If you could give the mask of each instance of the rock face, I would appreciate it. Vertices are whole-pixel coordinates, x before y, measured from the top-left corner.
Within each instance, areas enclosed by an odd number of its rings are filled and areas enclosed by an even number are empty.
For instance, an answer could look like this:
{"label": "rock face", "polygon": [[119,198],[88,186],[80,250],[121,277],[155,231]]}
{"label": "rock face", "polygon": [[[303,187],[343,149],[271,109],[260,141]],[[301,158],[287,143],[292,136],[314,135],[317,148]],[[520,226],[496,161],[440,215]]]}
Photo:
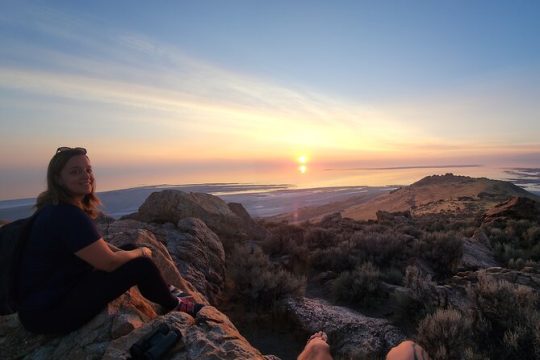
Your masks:
{"label": "rock face", "polygon": [[437,285],[428,290],[432,293],[425,297],[430,299],[436,303],[437,307],[445,308],[450,307],[461,309],[465,309],[470,306],[470,298],[467,293],[468,289],[479,281],[479,277],[484,274],[498,281],[506,281],[513,284],[517,284],[529,287],[536,291],[540,291],[540,274],[531,269],[530,272],[513,270],[499,267],[492,267],[490,268],[482,269],[475,271],[466,271],[458,273],[448,280],[445,285]]}
{"label": "rock face", "polygon": [[191,280],[185,281],[184,276],[179,273],[177,266],[175,262],[167,250],[166,246],[159,242],[151,231],[133,226],[125,231],[113,233],[105,236],[105,240],[118,247],[128,244],[133,244],[137,246],[144,246],[149,247],[152,251],[152,259],[157,266],[161,271],[162,275],[168,284],[171,284],[190,293],[194,297],[197,302],[208,303],[206,295],[203,291],[204,296],[192,285]]}
{"label": "rock face", "polygon": [[221,242],[217,235],[208,228],[205,223],[196,218],[184,218],[177,223],[178,232],[169,231],[167,239],[167,248],[175,262],[185,276],[195,287],[199,291],[207,296],[213,302],[215,302],[223,289],[225,282],[225,253]]}
{"label": "rock face", "polygon": [[483,231],[479,230],[474,235],[472,238],[463,238],[463,254],[460,266],[458,267],[462,270],[474,270],[499,266],[498,262],[496,261],[492,250],[489,244],[489,240]]}
{"label": "rock face", "polygon": [[366,359],[383,358],[389,349],[402,341],[405,337],[400,330],[392,325],[387,320],[371,318],[344,307],[330,305],[325,300],[301,298],[297,299],[289,298],[282,302],[289,317],[308,333],[312,333],[322,330],[328,334],[333,353],[337,358],[350,359]]}
{"label": "rock face", "polygon": [[[161,268],[166,273],[170,267],[168,261],[172,263],[174,269],[186,282],[186,286],[190,293],[195,290],[208,300],[200,301],[215,303],[221,294],[225,281],[225,255],[222,243],[216,234],[205,225],[201,220],[194,218],[184,218],[176,224],[167,223],[163,224],[147,223],[129,219],[119,220],[107,226],[99,226],[102,233],[113,242],[138,242],[137,235],[144,234],[152,249],[157,249],[166,254],[167,260]],[[176,275],[171,275],[171,279],[178,279]],[[174,281],[170,281],[173,285],[181,284]]]}
{"label": "rock face", "polygon": [[37,359],[128,359],[130,346],[162,323],[166,323],[181,332],[183,338],[171,351],[172,359],[264,359],[263,355],[249,344],[247,340],[242,336],[226,316],[211,306],[204,307],[195,319],[186,314],[174,311],[162,316],[158,315],[159,309],[154,305],[148,302],[134,289],[109,304],[107,308],[83,327],[65,336],[38,336],[28,333],[19,323],[15,314],[0,318],[0,341],[3,359],[14,359],[18,358]]}
{"label": "rock face", "polygon": [[258,225],[251,217],[247,211],[242,204],[238,203],[228,203],[228,206],[232,212],[238,216],[242,220],[243,224],[246,229],[246,231],[251,238],[259,240],[264,238],[266,234],[266,229]]}
{"label": "rock face", "polygon": [[464,287],[471,283],[475,283],[478,282],[478,277],[480,273],[484,273],[493,278],[500,281],[506,281],[515,284],[523,285],[535,289],[536,291],[540,291],[540,274],[531,269],[523,269],[526,270],[532,270],[528,272],[508,269],[500,267],[495,267],[477,271],[460,272],[453,277],[450,284],[457,287]]}
{"label": "rock face", "polygon": [[534,200],[524,197],[513,197],[508,200],[493,207],[485,213],[482,219],[484,223],[493,221],[494,220],[500,218],[523,219],[540,221],[540,203]]}
{"label": "rock face", "polygon": [[232,206],[233,210],[221,199],[213,195],[202,193],[187,193],[177,190],[164,190],[164,191],[152,193],[140,207],[138,212],[128,216],[128,218],[151,223],[164,223],[169,222],[175,224],[180,220],[187,217],[195,217],[200,219],[211,229],[222,237],[233,238],[246,238],[252,236],[260,236],[257,232],[258,229],[251,219],[247,220],[244,214],[246,210],[236,205]]}

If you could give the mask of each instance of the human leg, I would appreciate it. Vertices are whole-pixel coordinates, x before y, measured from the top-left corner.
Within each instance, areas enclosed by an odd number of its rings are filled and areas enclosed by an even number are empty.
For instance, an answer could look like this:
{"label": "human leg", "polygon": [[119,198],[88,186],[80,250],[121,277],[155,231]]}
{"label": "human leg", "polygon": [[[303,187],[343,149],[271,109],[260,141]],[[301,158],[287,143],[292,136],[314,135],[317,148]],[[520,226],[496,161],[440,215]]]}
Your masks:
{"label": "human leg", "polygon": [[330,353],[330,348],[327,342],[327,335],[321,331],[316,333],[311,336],[302,352],[297,359],[300,360],[332,360],[332,357]]}
{"label": "human leg", "polygon": [[168,310],[174,309],[178,304],[178,299],[170,294],[168,287],[154,263],[148,258],[141,257],[128,262],[112,272],[92,271],[85,277],[54,307],[45,311],[21,312],[19,316],[24,325],[28,330],[39,333],[63,333],[73,331],[87,322],[100,312],[109,302],[117,298],[134,285],[138,286],[141,294],[149,300],[158,303]]}

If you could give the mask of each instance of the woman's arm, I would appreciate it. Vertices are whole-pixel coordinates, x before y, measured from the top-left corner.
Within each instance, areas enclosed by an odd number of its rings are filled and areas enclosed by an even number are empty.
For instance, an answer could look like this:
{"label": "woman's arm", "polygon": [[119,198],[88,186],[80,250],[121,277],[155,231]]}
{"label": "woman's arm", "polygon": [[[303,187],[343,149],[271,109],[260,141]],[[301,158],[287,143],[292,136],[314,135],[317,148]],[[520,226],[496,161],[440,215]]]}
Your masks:
{"label": "woman's arm", "polygon": [[145,256],[150,257],[152,253],[150,249],[146,247],[143,247],[127,251],[121,250],[114,253],[104,240],[101,237],[100,239],[76,252],[75,255],[91,265],[97,269],[109,272],[113,271],[125,263],[135,258]]}

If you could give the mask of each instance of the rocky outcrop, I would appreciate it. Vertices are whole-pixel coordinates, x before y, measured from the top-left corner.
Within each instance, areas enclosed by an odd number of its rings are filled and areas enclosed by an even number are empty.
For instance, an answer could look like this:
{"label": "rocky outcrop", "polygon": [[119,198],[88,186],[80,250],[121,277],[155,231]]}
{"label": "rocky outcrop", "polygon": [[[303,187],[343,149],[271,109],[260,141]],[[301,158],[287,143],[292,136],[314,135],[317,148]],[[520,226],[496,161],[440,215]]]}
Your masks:
{"label": "rocky outcrop", "polygon": [[177,312],[172,312],[164,316],[155,319],[126,336],[111,341],[105,352],[103,360],[128,359],[129,349],[136,341],[150,332],[161,324],[166,323],[172,328],[179,330],[182,335],[181,339],[171,351],[174,355],[171,359],[264,359],[263,355],[256,349],[251,346],[226,316],[213,307],[204,307],[195,319],[185,314]]}
{"label": "rocky outcrop", "polygon": [[197,289],[208,297],[214,303],[220,295],[225,283],[225,254],[223,246],[218,236],[207,227],[205,223],[196,218],[184,218],[177,223],[178,231],[169,231],[167,239],[167,248],[172,257],[179,268],[185,276]]}
{"label": "rocky outcrop", "polygon": [[101,359],[110,341],[123,336],[127,334],[136,328],[141,327],[143,323],[156,317],[159,311],[158,307],[146,301],[134,287],[131,290],[109,304],[106,309],[81,328],[64,336],[36,336],[26,331],[19,322],[16,313],[2,318],[2,324],[0,328],[0,342],[2,346],[2,358],[9,359],[15,359],[24,357],[28,359]]}
{"label": "rocky outcrop", "polygon": [[195,298],[196,301],[202,303],[208,303],[205,292],[200,292],[197,288],[192,285],[192,279],[184,280],[184,275],[180,274],[176,263],[169,253],[165,245],[157,240],[153,233],[146,229],[132,227],[121,232],[115,232],[106,236],[106,240],[117,247],[121,247],[127,244],[132,244],[136,246],[146,246],[152,250],[152,259],[160,270],[166,282],[186,291]]}
{"label": "rocky outcrop", "polygon": [[179,330],[183,338],[171,351],[172,359],[264,359],[263,355],[244,338],[226,316],[210,305],[202,309],[195,319],[184,313],[174,311],[160,316],[158,307],[146,301],[135,288],[131,290],[109,304],[105,310],[80,329],[64,336],[37,336],[27,332],[20,324],[15,314],[0,318],[0,341],[3,359],[79,359],[129,359],[129,347],[139,339],[163,323]]}
{"label": "rocky outcrop", "polygon": [[[100,230],[112,240],[120,238],[127,242],[136,240],[137,234],[141,233],[150,238],[150,244],[155,240],[159,245],[151,245],[151,249],[158,248],[165,252],[182,278],[186,280],[188,289],[195,289],[207,299],[210,303],[215,304],[221,293],[225,282],[225,253],[219,237],[200,220],[195,218],[184,218],[176,224],[168,223],[161,224],[153,223],[147,223],[129,219],[117,221],[105,227],[100,225]],[[166,265],[162,270],[170,268]],[[172,284],[178,284],[171,281]]]}
{"label": "rocky outcrop", "polygon": [[495,219],[508,218],[517,220],[522,219],[540,221],[540,203],[532,199],[524,197],[513,197],[508,200],[495,206],[487,211],[485,213],[482,218],[483,222],[486,223],[494,221]]}
{"label": "rocky outcrop", "polygon": [[535,289],[536,291],[540,291],[540,273],[531,268],[525,268],[520,271],[499,267],[493,267],[478,271],[470,271],[457,273],[455,276],[450,279],[450,286],[459,287],[465,287],[471,284],[474,284],[478,282],[479,275],[484,273],[491,278],[501,281],[506,281],[515,284],[523,285]]}
{"label": "rocky outcrop", "polygon": [[287,298],[282,303],[288,316],[306,332],[310,334],[322,330],[328,334],[333,353],[337,358],[352,359],[369,359],[383,357],[391,347],[395,346],[405,338],[401,331],[383,319],[371,318],[344,307],[331,305],[325,300],[301,298]]}
{"label": "rocky outcrop", "polygon": [[232,212],[238,216],[242,221],[246,231],[252,240],[257,240],[264,239],[267,233],[266,229],[255,222],[251,217],[247,211],[242,204],[238,203],[228,203],[228,206]]}
{"label": "rocky outcrop", "polygon": [[489,244],[489,240],[486,235],[481,229],[475,232],[472,238],[463,238],[463,254],[459,268],[461,271],[468,270],[474,270],[499,266],[498,262],[496,261],[491,247]]}
{"label": "rocky outcrop", "polygon": [[202,193],[187,193],[177,190],[166,190],[159,192],[155,192],[150,195],[141,206],[137,213],[125,217],[149,223],[170,223],[177,224],[179,220],[189,217],[194,217],[203,221],[204,223],[221,237],[229,238],[245,239],[252,237],[259,237],[258,228],[251,219],[249,220],[243,215],[243,211],[236,205],[232,206],[233,210],[221,199],[213,195]]}
{"label": "rocky outcrop", "polygon": [[521,271],[514,270],[498,267],[493,267],[474,271],[467,271],[459,272],[447,281],[445,285],[438,285],[434,286],[429,289],[429,293],[423,297],[432,299],[436,307],[445,308],[450,307],[460,309],[466,309],[471,305],[471,301],[468,290],[477,284],[481,276],[485,275],[498,281],[506,281],[512,284],[521,285],[532,288],[536,291],[540,291],[540,274],[531,268],[526,268]]}

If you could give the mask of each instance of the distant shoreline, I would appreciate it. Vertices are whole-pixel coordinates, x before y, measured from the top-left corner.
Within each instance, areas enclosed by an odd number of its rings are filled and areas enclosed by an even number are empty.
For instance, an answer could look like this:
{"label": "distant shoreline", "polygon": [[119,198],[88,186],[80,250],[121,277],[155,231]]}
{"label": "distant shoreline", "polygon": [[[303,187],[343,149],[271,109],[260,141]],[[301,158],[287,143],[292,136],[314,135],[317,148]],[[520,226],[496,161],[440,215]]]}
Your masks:
{"label": "distant shoreline", "polygon": [[[210,183],[175,185],[166,184],[148,185],[98,192],[98,196],[102,199],[105,213],[116,218],[135,212],[148,196],[153,192],[166,189],[180,190],[187,192],[199,192],[212,194],[221,198],[227,202],[236,202],[241,203],[252,217],[268,217],[293,211],[298,208],[321,205],[332,202],[344,200],[361,192],[378,191],[388,191],[407,184],[397,185],[363,186],[347,185],[343,186],[299,187],[293,184],[280,183],[276,184],[264,184],[229,182],[214,182]],[[540,168],[514,168],[507,168],[506,173],[513,178],[506,180],[524,188],[529,192],[540,195]],[[0,200],[0,220],[13,220],[29,216],[35,203],[35,198]],[[377,168],[368,168],[371,170],[429,168],[429,166],[413,167]],[[460,167],[474,167],[482,165],[460,165]],[[455,167],[453,164],[447,167]],[[443,168],[441,165],[435,168]]]}
{"label": "distant shoreline", "polygon": [[436,165],[414,166],[407,166],[385,167],[372,167],[350,168],[333,168],[323,169],[326,171],[354,171],[385,170],[396,170],[419,169],[434,169],[457,168],[466,168],[483,167],[483,165],[477,164],[473,164],[469,165]]}
{"label": "distant shoreline", "polygon": [[[388,187],[344,186],[305,188],[297,188],[292,185],[282,184],[269,184],[265,185],[230,183],[212,183],[212,184],[166,185],[146,186],[100,192],[97,193],[103,204],[103,209],[106,214],[115,218],[119,218],[123,216],[137,211],[139,207],[150,194],[156,191],[168,189],[190,192],[199,192],[212,194],[219,197],[228,203],[232,202],[241,203],[253,218],[266,217],[288,212],[302,207],[319,205],[330,202],[342,200],[358,194],[373,191],[389,191],[396,188],[395,186]],[[23,199],[0,201],[0,220],[12,221],[19,218],[30,216],[35,202],[35,198],[27,198]]]}

